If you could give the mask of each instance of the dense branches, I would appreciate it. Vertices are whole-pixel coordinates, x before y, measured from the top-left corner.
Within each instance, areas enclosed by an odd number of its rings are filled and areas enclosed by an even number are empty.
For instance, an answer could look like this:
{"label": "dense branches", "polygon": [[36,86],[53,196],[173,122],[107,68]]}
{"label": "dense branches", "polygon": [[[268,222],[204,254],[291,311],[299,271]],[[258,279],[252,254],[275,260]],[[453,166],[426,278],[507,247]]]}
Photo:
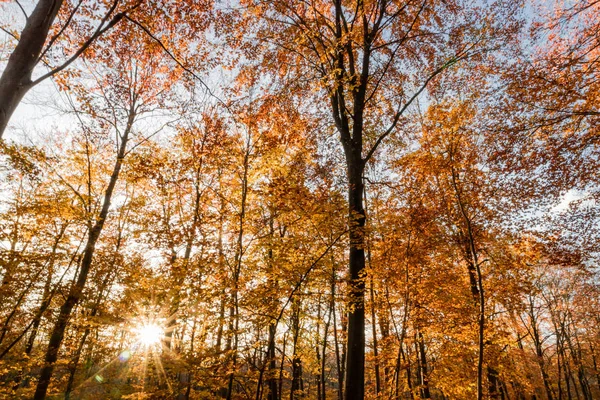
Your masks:
{"label": "dense branches", "polygon": [[[0,22],[7,40],[0,89],[0,131],[4,133],[0,173],[0,398],[118,398],[318,400],[389,399],[590,400],[600,396],[600,318],[598,200],[597,70],[599,1],[566,2],[551,10],[514,1],[476,2],[454,0],[284,1],[82,2],[40,0],[35,4],[2,2],[12,19]],[[30,106],[54,114],[20,122],[21,130],[6,123],[28,89],[48,78],[54,82],[27,95],[53,98],[49,105]]]}

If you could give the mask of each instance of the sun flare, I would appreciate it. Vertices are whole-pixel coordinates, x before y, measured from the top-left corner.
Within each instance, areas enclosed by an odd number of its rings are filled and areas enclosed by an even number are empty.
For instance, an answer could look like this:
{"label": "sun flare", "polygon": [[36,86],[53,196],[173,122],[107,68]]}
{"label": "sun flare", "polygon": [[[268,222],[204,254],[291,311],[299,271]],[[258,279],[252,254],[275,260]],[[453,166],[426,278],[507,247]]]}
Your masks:
{"label": "sun flare", "polygon": [[155,324],[145,324],[136,329],[138,340],[142,345],[149,346],[159,343],[163,337],[164,333],[162,328]]}

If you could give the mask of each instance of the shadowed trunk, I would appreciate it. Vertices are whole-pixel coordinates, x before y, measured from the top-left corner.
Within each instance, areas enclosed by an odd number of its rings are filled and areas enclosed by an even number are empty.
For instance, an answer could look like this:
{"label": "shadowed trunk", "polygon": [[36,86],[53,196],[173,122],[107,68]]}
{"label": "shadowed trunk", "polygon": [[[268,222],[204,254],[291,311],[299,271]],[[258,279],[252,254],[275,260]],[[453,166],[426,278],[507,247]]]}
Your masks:
{"label": "shadowed trunk", "polygon": [[352,151],[347,151],[347,171],[349,183],[348,199],[349,203],[349,232],[350,238],[349,261],[349,300],[347,346],[346,374],[345,381],[345,400],[362,400],[364,396],[365,340],[365,312],[364,308],[365,290],[364,272],[365,266],[364,238],[365,214],[363,206],[363,186],[362,179],[363,165],[360,152]]}

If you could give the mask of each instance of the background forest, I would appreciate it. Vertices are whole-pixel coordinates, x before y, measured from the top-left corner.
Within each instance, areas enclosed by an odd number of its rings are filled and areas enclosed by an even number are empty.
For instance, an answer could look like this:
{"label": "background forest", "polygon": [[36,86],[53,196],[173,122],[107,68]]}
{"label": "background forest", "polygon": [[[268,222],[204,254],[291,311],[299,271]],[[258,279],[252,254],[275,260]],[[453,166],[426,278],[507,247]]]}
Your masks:
{"label": "background forest", "polygon": [[600,400],[599,172],[600,168],[600,0],[220,0],[0,0],[0,399],[196,399],[313,400],[404,399]]}

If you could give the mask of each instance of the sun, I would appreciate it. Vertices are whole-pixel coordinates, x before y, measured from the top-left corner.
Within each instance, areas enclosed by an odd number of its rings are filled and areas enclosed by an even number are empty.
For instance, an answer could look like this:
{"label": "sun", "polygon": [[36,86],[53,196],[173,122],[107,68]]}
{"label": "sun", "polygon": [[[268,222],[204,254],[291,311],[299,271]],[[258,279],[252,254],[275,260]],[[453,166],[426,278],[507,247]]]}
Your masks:
{"label": "sun", "polygon": [[162,340],[164,333],[162,328],[155,324],[149,323],[140,326],[136,330],[137,335],[139,343],[145,346],[150,346],[158,343]]}

